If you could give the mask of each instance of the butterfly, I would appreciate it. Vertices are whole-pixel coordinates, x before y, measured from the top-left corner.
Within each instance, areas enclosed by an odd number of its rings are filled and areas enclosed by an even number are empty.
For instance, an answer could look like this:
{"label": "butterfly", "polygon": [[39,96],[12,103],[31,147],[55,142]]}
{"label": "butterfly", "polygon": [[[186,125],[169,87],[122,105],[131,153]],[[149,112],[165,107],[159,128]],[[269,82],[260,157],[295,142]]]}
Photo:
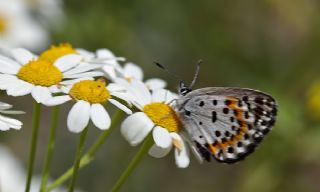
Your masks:
{"label": "butterfly", "polygon": [[218,87],[210,87],[193,90],[191,88],[194,84],[198,75],[199,67],[198,62],[197,72],[190,86],[186,86],[181,80],[179,89],[180,97],[175,102],[174,107],[189,137],[204,160],[210,161],[212,157],[219,162],[228,163],[234,163],[243,159],[253,152],[258,145],[273,127],[276,121],[277,111],[277,103],[273,97],[265,93],[256,90],[244,88]]}

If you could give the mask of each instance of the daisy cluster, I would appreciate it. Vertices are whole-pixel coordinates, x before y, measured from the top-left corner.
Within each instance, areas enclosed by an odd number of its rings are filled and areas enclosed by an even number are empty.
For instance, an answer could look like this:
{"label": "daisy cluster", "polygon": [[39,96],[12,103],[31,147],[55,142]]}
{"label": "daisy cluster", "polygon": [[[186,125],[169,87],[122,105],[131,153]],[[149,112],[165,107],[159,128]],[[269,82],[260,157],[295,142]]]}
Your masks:
{"label": "daisy cluster", "polygon": [[33,51],[42,49],[48,45],[50,40],[50,36],[48,32],[49,25],[57,25],[63,21],[62,0],[0,0],[0,52],[5,53],[9,51],[8,49],[15,47],[25,47]]}
{"label": "daisy cluster", "polygon": [[[74,103],[67,116],[67,125],[69,132],[80,133],[85,129],[90,121],[99,129],[108,130],[111,124],[111,118],[106,106],[110,103],[127,114],[129,116],[121,123],[121,132],[125,139],[134,147],[139,144],[151,133],[155,144],[149,149],[149,154],[157,158],[165,157],[173,148],[177,166],[182,168],[189,166],[189,152],[187,147],[188,139],[183,133],[182,124],[179,117],[176,113],[173,104],[178,95],[166,89],[166,82],[157,78],[144,80],[142,68],[130,62],[125,62],[125,58],[115,56],[109,49],[99,49],[95,52],[74,48],[69,44],[61,44],[56,46],[52,46],[38,55],[22,48],[12,49],[9,55],[0,55],[0,89],[6,91],[7,95],[15,97],[29,95],[37,102],[45,106],[55,106],[70,102]],[[21,128],[21,122],[0,115],[0,130],[17,129]],[[0,113],[20,113],[6,110],[12,106],[0,102]]]}

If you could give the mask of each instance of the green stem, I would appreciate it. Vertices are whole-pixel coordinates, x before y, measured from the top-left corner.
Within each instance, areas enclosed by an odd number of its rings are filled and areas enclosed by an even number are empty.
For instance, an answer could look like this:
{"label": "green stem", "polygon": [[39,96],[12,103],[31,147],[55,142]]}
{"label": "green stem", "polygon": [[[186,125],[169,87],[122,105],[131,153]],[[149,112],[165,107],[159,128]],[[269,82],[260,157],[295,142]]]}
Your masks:
{"label": "green stem", "polygon": [[26,185],[25,191],[28,192],[30,191],[31,182],[33,173],[34,162],[36,153],[37,141],[40,122],[40,118],[41,104],[36,102],[35,101],[33,108],[33,118],[32,135],[29,153],[28,168],[28,172],[27,176]]}
{"label": "green stem", "polygon": [[117,182],[115,184],[112,189],[112,192],[116,192],[119,191],[122,186],[128,177],[138,164],[141,160],[143,156],[147,153],[151,146],[152,146],[153,142],[152,134],[149,134],[143,143],[141,147],[130,163],[126,169],[119,178]]}
{"label": "green stem", "polygon": [[51,120],[51,124],[49,140],[47,148],[47,152],[45,162],[43,171],[41,184],[40,189],[41,192],[45,192],[48,179],[53,155],[53,151],[55,146],[56,130],[58,122],[59,108],[59,106],[55,106],[52,110]]}
{"label": "green stem", "polygon": [[82,131],[82,132],[80,136],[80,140],[79,144],[77,148],[77,151],[75,161],[73,167],[73,172],[68,192],[73,192],[74,190],[75,185],[78,173],[79,166],[81,158],[82,153],[84,148],[85,141],[88,131],[88,127]]}
{"label": "green stem", "polygon": [[[112,122],[110,128],[102,133],[96,141],[90,148],[86,154],[81,158],[80,164],[80,168],[84,167],[85,166],[90,163],[98,149],[100,149],[100,148],[106,139],[119,122],[121,121],[124,115],[125,114],[121,111],[117,111],[117,112],[112,118]],[[59,186],[67,180],[72,176],[72,168],[69,168],[67,171],[51,184],[48,189],[48,192],[51,191]]]}

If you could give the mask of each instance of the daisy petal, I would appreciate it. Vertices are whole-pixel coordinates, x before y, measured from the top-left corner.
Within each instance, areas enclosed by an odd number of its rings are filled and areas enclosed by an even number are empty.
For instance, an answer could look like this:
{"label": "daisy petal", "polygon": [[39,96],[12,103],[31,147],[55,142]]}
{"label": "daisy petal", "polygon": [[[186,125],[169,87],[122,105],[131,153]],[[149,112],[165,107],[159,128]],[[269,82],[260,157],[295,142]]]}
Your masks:
{"label": "daisy petal", "polygon": [[151,94],[150,92],[145,85],[145,84],[138,80],[132,80],[131,86],[129,86],[128,91],[128,93],[132,95],[134,98],[135,102],[139,104],[141,106],[143,106],[151,102]]}
{"label": "daisy petal", "polygon": [[188,166],[190,162],[188,150],[185,143],[181,137],[181,136],[176,133],[170,133],[171,136],[174,140],[178,141],[181,145],[181,149],[177,149],[179,148],[175,147],[175,152],[174,150],[176,165],[180,168],[184,168],[188,167]]}
{"label": "daisy petal", "polygon": [[169,146],[171,147],[166,148],[162,148],[157,146],[157,145],[154,144],[150,149],[148,153],[150,155],[156,158],[161,158],[167,155],[170,151],[172,147],[172,145]]}
{"label": "daisy petal", "polygon": [[17,74],[18,70],[19,69],[14,69],[6,67],[0,66],[0,73],[9,74]]}
{"label": "daisy petal", "polygon": [[178,94],[174,93],[170,91],[168,91],[168,92],[165,99],[166,99],[165,102],[165,103],[169,104],[167,103],[172,103],[172,101],[173,101],[179,97]]}
{"label": "daisy petal", "polygon": [[153,130],[152,135],[153,133],[153,138],[155,142],[155,144],[159,147],[163,148],[167,148],[172,145],[172,139],[167,129],[161,128],[163,127],[156,126]]}
{"label": "daisy petal", "polygon": [[115,56],[110,50],[106,49],[98,49],[96,52],[97,58],[104,59],[109,59],[116,58]]}
{"label": "daisy petal", "polygon": [[103,76],[104,74],[103,72],[97,71],[94,71],[90,72],[86,72],[77,74],[63,75],[64,78],[77,78],[90,77],[94,77]]}
{"label": "daisy petal", "polygon": [[15,85],[18,80],[16,76],[5,74],[0,74],[0,89],[3,90],[4,90],[8,88],[12,86],[10,85]]}
{"label": "daisy petal", "polygon": [[4,123],[5,122],[0,121],[0,131],[5,131],[9,130],[9,128],[8,124]]}
{"label": "daisy petal", "polygon": [[49,106],[54,106],[59,105],[71,100],[72,98],[68,95],[64,95],[62,96],[58,96],[52,97],[48,99],[45,102],[44,100],[44,105]]}
{"label": "daisy petal", "polygon": [[94,80],[94,78],[90,77],[85,77],[76,79],[66,80],[59,83],[62,85],[71,85],[77,82],[84,80]]}
{"label": "daisy petal", "polygon": [[166,100],[166,98],[169,93],[169,91],[164,89],[156,89],[158,90],[154,90],[152,94],[152,101],[155,102],[165,102]]}
{"label": "daisy petal", "polygon": [[5,123],[10,127],[17,129],[21,128],[22,124],[22,122],[12,118],[7,117],[0,115],[0,122],[4,122]]}
{"label": "daisy petal", "polygon": [[10,80],[14,80],[18,79],[16,76],[7,74],[0,74],[0,82],[9,81]]}
{"label": "daisy petal", "polygon": [[155,102],[161,102],[170,103],[176,99],[178,98],[178,96],[170,91],[169,90],[161,89],[157,89],[153,91],[152,96],[152,101]]}
{"label": "daisy petal", "polygon": [[26,64],[32,60],[36,59],[36,56],[29,51],[23,48],[16,48],[18,49],[13,49],[12,51],[12,55],[19,63],[23,65]]}
{"label": "daisy petal", "polygon": [[118,108],[123,111],[127,114],[132,114],[132,112],[129,108],[117,101],[113,99],[111,99],[107,100]]}
{"label": "daisy petal", "polygon": [[32,90],[31,94],[35,100],[39,103],[43,103],[48,99],[51,97],[51,93],[47,87],[37,86],[35,86]]}
{"label": "daisy petal", "polygon": [[8,124],[9,127],[13,129],[20,130],[22,127],[22,125],[14,125]]}
{"label": "daisy petal", "polygon": [[111,80],[114,80],[117,76],[115,71],[114,66],[109,65],[105,65],[102,67],[102,71],[104,71],[106,75],[107,78]]}
{"label": "daisy petal", "polygon": [[31,93],[32,90],[35,86],[34,85],[21,80],[17,80],[15,85],[14,85],[11,87],[7,89],[7,94],[11,96],[23,96]]}
{"label": "daisy petal", "polygon": [[58,85],[53,85],[47,88],[49,89],[51,93],[60,93],[61,91],[58,87]]}
{"label": "daisy petal", "polygon": [[76,50],[78,54],[79,53],[82,57],[83,56],[86,61],[94,58],[96,56],[94,54],[86,50],[81,48],[77,48]]}
{"label": "daisy petal", "polygon": [[174,154],[175,154],[176,165],[180,168],[185,168],[189,166],[190,161],[188,153],[185,151],[184,150],[188,150],[184,147],[183,150],[183,151],[179,151],[179,150],[175,148]]}
{"label": "daisy petal", "polygon": [[1,90],[5,90],[11,88],[11,87],[16,85],[16,84],[19,80],[12,78],[13,79],[9,79],[6,81],[1,81],[0,79],[0,88]]}
{"label": "daisy petal", "polygon": [[111,121],[110,117],[108,113],[105,109],[101,104],[92,104],[90,113],[91,119],[95,126],[100,129],[103,130],[109,129],[110,125],[111,125]]}
{"label": "daisy petal", "polygon": [[15,115],[20,114],[24,114],[27,113],[23,111],[11,110],[7,111],[9,110],[0,110],[0,113],[4,114]]}
{"label": "daisy petal", "polygon": [[75,104],[74,105],[70,111],[67,118],[67,124],[68,128],[71,132],[78,133],[82,131],[88,125],[90,117],[90,105],[88,102],[80,100]]}
{"label": "daisy petal", "polygon": [[8,57],[7,57],[0,55],[1,64],[5,65],[4,66],[16,68],[20,68],[21,66],[18,62]]}
{"label": "daisy petal", "polygon": [[20,65],[18,64],[14,61],[5,57],[1,56],[0,57],[0,73],[11,74],[17,74],[18,70],[19,72]]}
{"label": "daisy petal", "polygon": [[8,104],[9,103],[0,102],[0,110],[6,110],[12,108],[12,105]]}
{"label": "daisy petal", "polygon": [[96,53],[97,55],[97,60],[103,61],[106,64],[111,65],[115,67],[120,68],[120,66],[118,62],[116,61],[123,61],[126,59],[122,57],[115,57],[115,56],[110,50],[106,49],[99,49],[99,51],[98,49]]}
{"label": "daisy petal", "polygon": [[129,105],[131,98],[130,100],[130,96],[126,93],[116,92],[110,92],[111,95],[120,99],[127,102]]}
{"label": "daisy petal", "polygon": [[166,87],[167,83],[164,80],[156,78],[151,78],[153,79],[150,79],[146,81],[145,82],[145,83],[150,90],[162,89]]}
{"label": "daisy petal", "polygon": [[77,74],[93,70],[101,67],[101,65],[89,64],[81,64],[74,68],[65,72],[64,75],[68,75]]}
{"label": "daisy petal", "polygon": [[121,132],[125,139],[133,146],[135,146],[142,142],[152,129],[154,125],[154,124],[147,116],[147,115],[142,112],[138,112],[131,115],[124,120],[121,125]]}
{"label": "daisy petal", "polygon": [[126,88],[123,86],[119,85],[115,83],[109,83],[107,87],[107,90],[111,92],[120,91],[126,91]]}
{"label": "daisy petal", "polygon": [[66,86],[61,86],[60,89],[62,93],[68,94],[70,91],[72,87],[72,85],[64,85]]}
{"label": "daisy petal", "polygon": [[135,64],[131,63],[127,63],[126,65],[125,63],[124,69],[124,73],[125,77],[131,78],[139,80],[142,80],[143,78],[143,73],[142,69]]}
{"label": "daisy petal", "polygon": [[130,83],[126,80],[122,78],[116,78],[112,80],[117,84],[125,87],[129,87],[130,85]]}
{"label": "daisy petal", "polygon": [[59,70],[63,72],[74,67],[80,63],[83,57],[77,54],[69,54],[64,56],[63,56],[57,59],[54,63],[54,64]]}

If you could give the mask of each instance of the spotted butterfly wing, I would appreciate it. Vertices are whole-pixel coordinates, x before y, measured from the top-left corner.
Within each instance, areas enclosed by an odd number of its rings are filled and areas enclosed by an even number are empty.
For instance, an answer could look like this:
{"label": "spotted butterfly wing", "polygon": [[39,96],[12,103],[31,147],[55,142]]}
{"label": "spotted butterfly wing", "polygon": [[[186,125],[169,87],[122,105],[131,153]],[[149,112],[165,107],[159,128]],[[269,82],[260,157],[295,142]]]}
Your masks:
{"label": "spotted butterfly wing", "polygon": [[195,90],[179,98],[176,103],[176,109],[190,137],[201,155],[205,160],[210,161],[212,155],[218,162],[230,163],[234,163],[245,158],[248,155],[253,152],[256,147],[262,140],[266,134],[270,131],[276,120],[277,108],[276,101],[270,96],[264,93],[252,89],[234,88],[213,87],[211,88],[204,88]]}

